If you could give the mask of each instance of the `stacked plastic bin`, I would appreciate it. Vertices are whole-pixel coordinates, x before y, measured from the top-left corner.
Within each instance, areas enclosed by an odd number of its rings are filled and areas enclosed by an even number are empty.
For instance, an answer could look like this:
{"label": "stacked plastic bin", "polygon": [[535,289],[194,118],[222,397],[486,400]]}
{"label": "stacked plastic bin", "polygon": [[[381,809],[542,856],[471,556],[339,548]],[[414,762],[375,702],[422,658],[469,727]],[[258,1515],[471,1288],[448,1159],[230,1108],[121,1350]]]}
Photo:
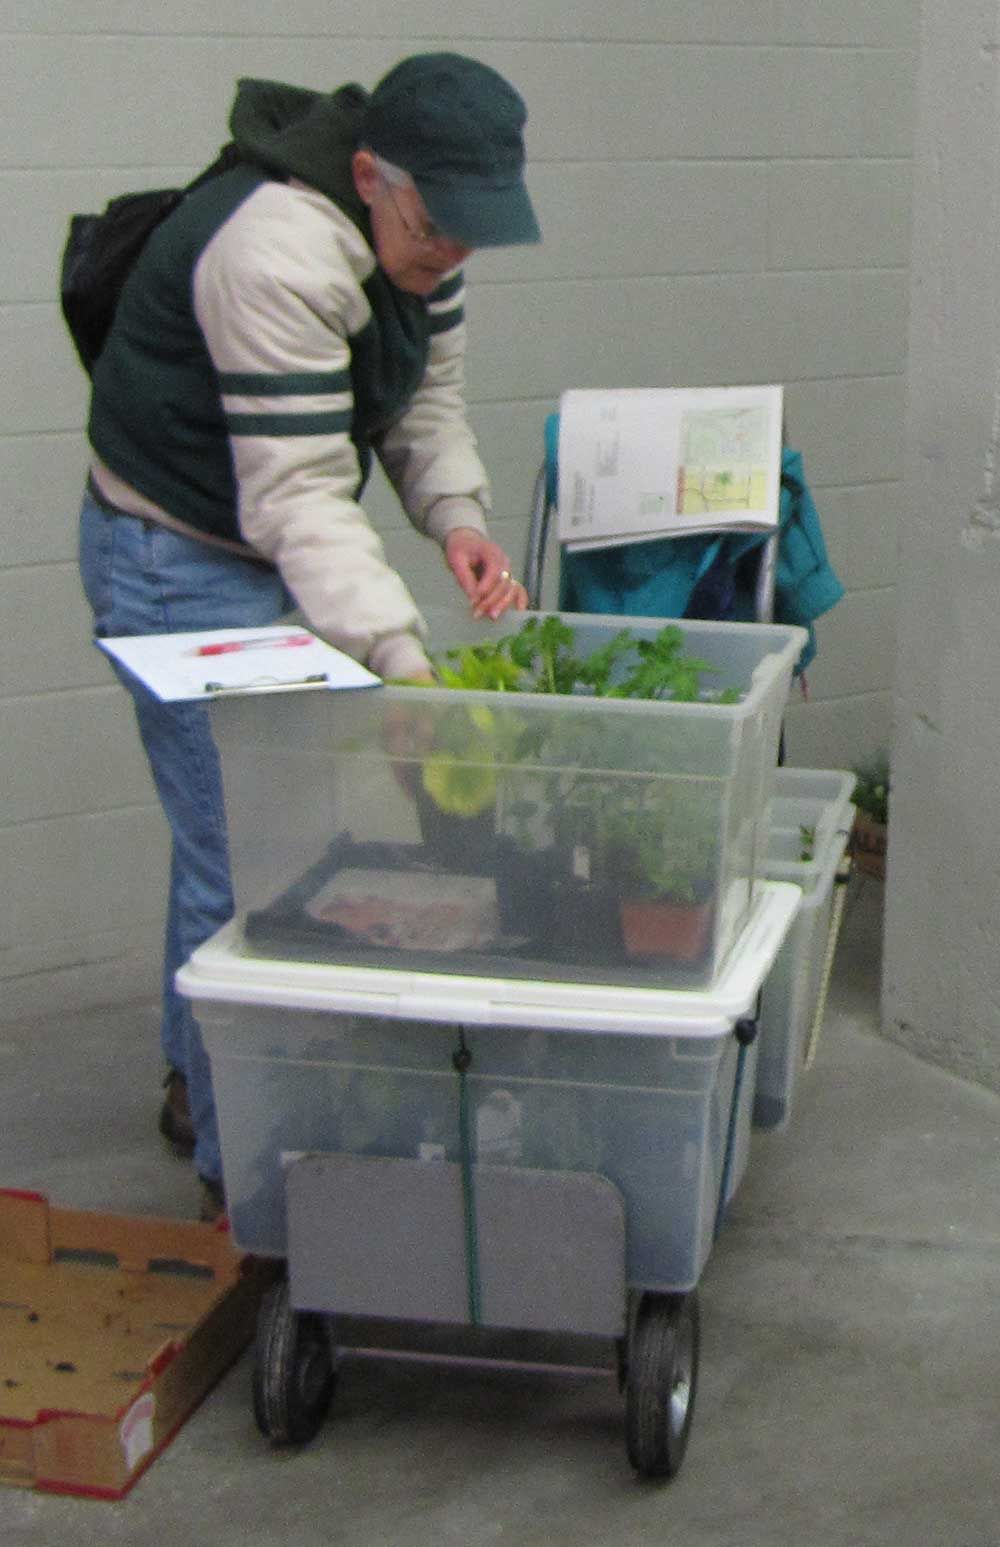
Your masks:
{"label": "stacked plastic bin", "polygon": [[[177,976],[203,1028],[216,1093],[229,1215],[236,1242],[256,1255],[286,1258],[288,1270],[261,1311],[255,1344],[254,1411],[261,1431],[280,1444],[315,1433],[335,1385],[331,1332],[354,1317],[473,1330],[582,1334],[615,1340],[630,1463],[642,1476],[671,1477],[680,1465],[692,1418],[699,1354],[698,1279],[747,1163],[759,1044],[753,1021],[761,990],[800,906],[799,887],[764,876],[781,722],[804,632],[792,627],[691,622],[682,623],[684,654],[703,661],[707,690],[698,701],[384,686],[362,691],[239,696],[212,705],[226,786],[238,918],[202,947]],[[584,658],[623,631],[654,641],[663,621],[572,616],[575,650]],[[496,633],[455,618],[430,637],[438,650]]]}
{"label": "stacked plastic bin", "polygon": [[797,1075],[811,1032],[822,1014],[830,955],[837,941],[837,886],[851,829],[854,776],[848,772],[783,768],[777,770],[766,870],[769,878],[793,882],[803,891],[803,905],[764,984],[761,1003],[754,1126],[767,1129],[784,1128],[790,1115]]}
{"label": "stacked plastic bin", "polygon": [[[205,1031],[219,1111],[227,1192],[236,1239],[247,1250],[280,1255],[286,1243],[281,1157],[300,1151],[588,1173],[614,1178],[632,1222],[627,1253],[629,1280],[674,1289],[692,1285],[709,1250],[719,1190],[732,1194],[746,1165],[756,1046],[740,1060],[730,1015],[712,997],[743,956],[764,950],[758,933],[766,888],[763,873],[781,722],[804,633],[790,626],[683,622],[685,652],[708,663],[706,702],[640,701],[388,686],[362,691],[239,696],[212,705],[226,785],[237,912],[236,926],[196,956],[180,980]],[[618,862],[632,827],[644,840],[661,831],[694,867],[682,911],[699,916],[699,931],[663,944],[646,933],[630,938],[623,916],[636,875]],[[651,640],[663,620],[572,616],[581,655],[625,629]],[[496,629],[453,615],[431,623],[435,648],[487,637]],[[398,1010],[417,978],[429,1013],[425,1022]],[[340,1006],[347,974],[356,1015],[333,1011],[324,984],[337,982]],[[448,1010],[461,984],[471,984],[461,1018]]]}

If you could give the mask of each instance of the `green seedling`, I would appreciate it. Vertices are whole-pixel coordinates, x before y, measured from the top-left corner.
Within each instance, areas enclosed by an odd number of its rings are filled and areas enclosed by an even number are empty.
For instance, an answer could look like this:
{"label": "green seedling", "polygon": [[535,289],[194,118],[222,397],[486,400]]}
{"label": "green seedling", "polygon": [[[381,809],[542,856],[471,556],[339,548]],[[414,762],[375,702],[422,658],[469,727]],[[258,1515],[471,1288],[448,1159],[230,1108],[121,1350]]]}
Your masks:
{"label": "green seedling", "polygon": [[541,619],[529,618],[517,633],[448,650],[433,663],[443,685],[460,689],[568,695],[581,691],[600,697],[693,702],[703,697],[718,703],[733,703],[741,696],[734,690],[704,694],[701,689],[701,676],[716,669],[705,660],[683,654],[684,632],[675,624],[666,625],[652,640],[636,639],[627,627],[583,658],[576,653],[576,631],[556,614]]}

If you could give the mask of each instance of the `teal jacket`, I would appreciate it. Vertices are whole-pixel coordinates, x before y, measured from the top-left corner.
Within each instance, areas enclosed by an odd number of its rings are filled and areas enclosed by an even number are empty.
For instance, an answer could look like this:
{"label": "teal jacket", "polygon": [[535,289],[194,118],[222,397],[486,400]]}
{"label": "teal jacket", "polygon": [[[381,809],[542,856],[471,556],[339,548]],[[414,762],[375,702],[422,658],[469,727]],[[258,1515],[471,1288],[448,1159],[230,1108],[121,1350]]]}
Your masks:
{"label": "teal jacket", "polygon": [[[561,553],[559,607],[563,611],[670,618],[694,617],[727,621],[754,620],[754,586],[757,551],[767,538],[763,533],[729,533],[721,536],[669,538],[605,549]],[[783,453],[773,621],[805,627],[810,637],[796,668],[802,672],[816,654],[814,621],[833,607],[845,592],[829,561],[816,507],[805,480],[801,452],[786,449]]]}

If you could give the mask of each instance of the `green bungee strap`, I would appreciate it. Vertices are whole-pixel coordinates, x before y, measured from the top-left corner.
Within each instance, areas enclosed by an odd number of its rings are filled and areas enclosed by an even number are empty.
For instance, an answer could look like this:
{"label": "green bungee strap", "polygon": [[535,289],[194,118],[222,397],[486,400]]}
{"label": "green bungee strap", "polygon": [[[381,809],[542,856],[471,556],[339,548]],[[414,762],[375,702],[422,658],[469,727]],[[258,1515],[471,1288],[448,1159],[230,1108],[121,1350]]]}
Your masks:
{"label": "green bungee strap", "polygon": [[481,1297],[475,1189],[475,1171],[473,1162],[470,1106],[466,1074],[472,1063],[472,1054],[465,1041],[464,1032],[459,1029],[459,1045],[452,1057],[453,1065],[458,1075],[460,1151],[464,1220],[468,1316],[470,1324],[477,1327],[481,1325]]}

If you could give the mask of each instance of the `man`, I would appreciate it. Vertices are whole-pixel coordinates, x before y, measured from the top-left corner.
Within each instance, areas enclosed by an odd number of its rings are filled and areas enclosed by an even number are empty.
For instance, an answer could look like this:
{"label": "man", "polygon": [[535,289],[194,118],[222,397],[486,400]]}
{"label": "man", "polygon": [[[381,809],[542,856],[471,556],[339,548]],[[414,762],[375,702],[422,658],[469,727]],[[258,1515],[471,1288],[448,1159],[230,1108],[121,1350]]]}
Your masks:
{"label": "man", "polygon": [[[413,525],[438,544],[476,616],[493,618],[527,603],[503,550],[488,538],[489,487],[464,407],[463,263],[476,246],[521,244],[541,239],[523,179],[524,102],[502,77],[478,61],[446,52],[403,59],[369,94],[354,84],[327,95],[263,81],[241,81],[229,122],[241,163],[195,189],[154,233],[126,283],[107,342],[95,366],[89,432],[94,454],[81,516],[81,572],[99,636],[268,624],[297,604],[316,631],[387,678],[430,678],[419,611],[357,501],[377,454]],[[204,708],[193,704],[163,704],[125,676],[173,843],[163,987],[163,1046],[169,1072],[160,1128],[177,1148],[194,1153],[207,1218],[223,1208],[219,1147],[208,1063],[189,1005],[172,988],[175,969],[233,913],[219,766]]]}

